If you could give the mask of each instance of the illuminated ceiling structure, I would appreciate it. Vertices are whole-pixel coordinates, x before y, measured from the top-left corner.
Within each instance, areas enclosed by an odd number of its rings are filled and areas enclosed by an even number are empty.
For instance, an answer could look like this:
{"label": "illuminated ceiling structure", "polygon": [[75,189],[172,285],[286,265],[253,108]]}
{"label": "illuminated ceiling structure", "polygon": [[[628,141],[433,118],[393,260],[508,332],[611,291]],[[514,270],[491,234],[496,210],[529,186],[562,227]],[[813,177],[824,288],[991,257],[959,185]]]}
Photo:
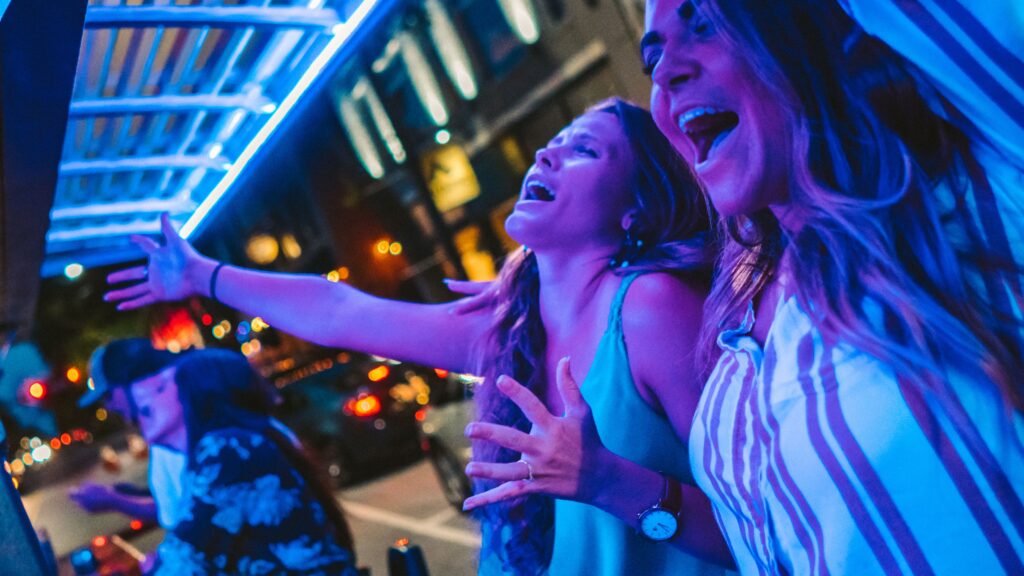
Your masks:
{"label": "illuminated ceiling structure", "polygon": [[42,271],[44,277],[60,274],[72,263],[89,267],[127,261],[141,255],[129,241],[130,235],[157,233],[159,213],[168,211],[185,236],[194,235],[264,143],[319,77],[366,18],[383,10],[386,0],[90,0],[70,111]]}

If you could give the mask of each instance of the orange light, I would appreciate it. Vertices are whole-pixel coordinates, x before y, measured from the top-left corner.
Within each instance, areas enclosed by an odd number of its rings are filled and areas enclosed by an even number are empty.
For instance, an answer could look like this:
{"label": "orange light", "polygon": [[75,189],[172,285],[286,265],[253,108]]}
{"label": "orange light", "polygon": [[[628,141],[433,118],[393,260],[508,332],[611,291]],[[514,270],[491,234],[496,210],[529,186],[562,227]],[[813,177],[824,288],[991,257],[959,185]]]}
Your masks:
{"label": "orange light", "polygon": [[37,399],[41,399],[45,397],[47,391],[45,386],[40,382],[33,382],[29,388],[29,395],[33,398]]}
{"label": "orange light", "polygon": [[97,548],[101,548],[107,545],[107,538],[104,536],[96,536],[92,541],[93,547]]}
{"label": "orange light", "polygon": [[371,370],[368,374],[368,378],[373,382],[378,382],[388,377],[389,373],[389,368],[385,365],[381,365]]}
{"label": "orange light", "polygon": [[449,375],[449,371],[443,369],[437,368],[434,369],[434,370],[437,376],[441,378],[445,378]]}
{"label": "orange light", "polygon": [[55,450],[56,450],[62,447],[61,442],[59,438],[55,437],[50,440],[50,446]]}
{"label": "orange light", "polygon": [[420,422],[424,422],[426,415],[426,410],[425,408],[421,408],[415,412],[415,419]]}
{"label": "orange light", "polygon": [[130,523],[130,528],[133,530],[137,531],[142,529],[143,525],[142,521],[137,519],[133,519]]}
{"label": "orange light", "polygon": [[407,538],[400,538],[395,541],[395,546],[400,548],[407,547],[411,541]]}
{"label": "orange light", "polygon": [[380,401],[375,395],[369,394],[360,394],[357,398],[349,400],[346,404],[348,411],[357,416],[362,417],[368,417],[373,416],[379,413],[381,409],[381,405]]}
{"label": "orange light", "polygon": [[72,440],[71,436],[67,433],[63,433],[62,435],[61,433],[60,439],[61,443],[65,445],[69,445],[70,444]]}
{"label": "orange light", "polygon": [[376,244],[376,248],[377,252],[383,255],[388,253],[391,243],[387,240],[381,240]]}
{"label": "orange light", "polygon": [[81,375],[80,371],[75,367],[69,367],[66,373],[66,376],[69,381],[73,383],[77,383],[80,381]]}

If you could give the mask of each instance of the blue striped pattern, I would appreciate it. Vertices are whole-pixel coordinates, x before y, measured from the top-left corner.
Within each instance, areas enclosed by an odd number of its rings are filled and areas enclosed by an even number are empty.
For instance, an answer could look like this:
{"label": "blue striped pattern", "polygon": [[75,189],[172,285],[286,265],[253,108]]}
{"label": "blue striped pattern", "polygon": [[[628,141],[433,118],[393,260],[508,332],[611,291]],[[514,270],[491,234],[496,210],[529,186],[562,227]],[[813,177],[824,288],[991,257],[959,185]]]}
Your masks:
{"label": "blue striped pattern", "polygon": [[792,298],[781,301],[763,351],[749,334],[754,322],[752,309],[739,329],[723,332],[719,339],[722,355],[698,406],[691,438],[691,464],[700,487],[709,495],[742,574],[1024,574],[1024,418],[1015,413],[1012,423],[992,386],[952,377],[944,390],[929,395],[896,377],[886,365],[841,343],[825,341]]}

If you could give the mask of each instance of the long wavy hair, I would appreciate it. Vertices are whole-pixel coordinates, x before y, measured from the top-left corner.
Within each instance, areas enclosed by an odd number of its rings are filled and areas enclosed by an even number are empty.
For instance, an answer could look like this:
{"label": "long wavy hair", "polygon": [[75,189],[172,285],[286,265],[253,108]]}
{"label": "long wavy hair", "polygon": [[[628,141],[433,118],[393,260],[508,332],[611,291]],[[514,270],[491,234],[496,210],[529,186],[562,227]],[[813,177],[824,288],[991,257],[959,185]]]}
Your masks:
{"label": "long wavy hair", "polygon": [[[893,366],[899,375],[929,391],[936,391],[951,371],[982,375],[1000,388],[1010,411],[1022,408],[1021,322],[1012,315],[1012,297],[1022,303],[1017,268],[1009,255],[986,243],[967,206],[967,198],[983,199],[988,183],[962,130],[932,110],[932,106],[949,106],[924,81],[920,72],[880,41],[867,35],[835,2],[732,0],[704,2],[709,18],[783,102],[793,103],[789,112],[795,135],[792,153],[790,201],[803,225],[798,231],[784,231],[769,211],[722,219],[725,241],[706,308],[702,350],[705,360],[714,353],[716,333],[724,326],[737,322],[748,305],[773,278],[785,253],[787,267],[793,271],[796,297],[826,338],[845,341]],[[978,211],[994,211],[993,204],[977,201]]]}
{"label": "long wavy hair", "polygon": [[[590,112],[613,114],[619,120],[636,160],[629,187],[638,212],[631,233],[634,241],[626,243],[610,265],[615,274],[624,275],[639,271],[675,271],[708,280],[713,259],[713,248],[709,233],[712,214],[689,169],[655,125],[649,111],[622,100],[612,99],[591,108]],[[485,377],[475,392],[479,420],[507,425],[528,432],[531,424],[514,403],[497,391],[493,384],[500,374],[512,376],[541,398],[546,397],[545,360],[547,338],[540,314],[539,294],[540,284],[536,256],[528,248],[520,248],[509,254],[492,289],[493,324],[488,338],[480,353],[479,373]],[[484,541],[484,554],[497,553],[507,569],[520,576],[541,573],[549,563],[552,549],[553,501],[548,497],[530,496],[507,503],[485,507],[481,512],[482,520],[501,530],[502,537]],[[491,462],[514,462],[520,454],[486,442],[476,442],[473,447],[475,459]],[[491,482],[478,482],[475,490],[480,491],[496,486]]]}
{"label": "long wavy hair", "polygon": [[277,398],[276,390],[253,370],[244,356],[236,352],[216,349],[205,349],[191,352],[178,363],[175,378],[183,411],[190,468],[195,465],[196,446],[206,434],[225,429],[240,429],[253,432],[271,440],[304,480],[323,510],[332,527],[336,542],[345,549],[354,552],[352,537],[346,520],[325,479],[302,448],[297,446],[270,422],[270,414]]}

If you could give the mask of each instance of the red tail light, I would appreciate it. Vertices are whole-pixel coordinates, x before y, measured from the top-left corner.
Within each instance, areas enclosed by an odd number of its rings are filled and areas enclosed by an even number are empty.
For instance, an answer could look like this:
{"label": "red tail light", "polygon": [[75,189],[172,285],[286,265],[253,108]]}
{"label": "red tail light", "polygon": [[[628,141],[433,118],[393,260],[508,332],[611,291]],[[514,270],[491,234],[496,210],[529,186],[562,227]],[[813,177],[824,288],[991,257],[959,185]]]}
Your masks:
{"label": "red tail light", "polygon": [[355,398],[349,400],[346,404],[346,410],[355,415],[361,417],[370,417],[379,414],[382,406],[379,398],[372,394],[368,394],[364,393]]}
{"label": "red tail light", "polygon": [[30,396],[35,399],[40,400],[44,398],[47,393],[47,389],[45,385],[41,382],[36,381],[32,383],[29,387],[28,391]]}

